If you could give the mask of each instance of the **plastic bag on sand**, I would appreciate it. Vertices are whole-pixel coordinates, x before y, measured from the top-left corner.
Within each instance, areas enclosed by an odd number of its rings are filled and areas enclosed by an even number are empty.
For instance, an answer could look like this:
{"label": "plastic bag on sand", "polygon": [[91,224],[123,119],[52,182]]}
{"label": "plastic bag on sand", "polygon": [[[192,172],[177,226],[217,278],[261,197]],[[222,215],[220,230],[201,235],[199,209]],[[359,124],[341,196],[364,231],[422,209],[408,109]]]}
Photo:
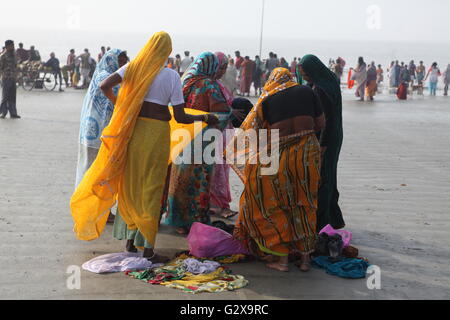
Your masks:
{"label": "plastic bag on sand", "polygon": [[325,233],[329,235],[330,236],[334,236],[332,235],[338,234],[341,236],[343,241],[344,247],[345,248],[349,246],[352,240],[352,233],[348,231],[342,230],[335,230],[331,225],[327,225],[324,229],[321,230],[319,234]]}
{"label": "plastic bag on sand", "polygon": [[243,244],[237,240],[233,238],[234,237],[223,230],[199,223],[194,223],[187,239],[189,244],[190,254],[198,258],[213,258],[223,256],[227,256],[239,254],[243,254],[248,255],[249,253]]}

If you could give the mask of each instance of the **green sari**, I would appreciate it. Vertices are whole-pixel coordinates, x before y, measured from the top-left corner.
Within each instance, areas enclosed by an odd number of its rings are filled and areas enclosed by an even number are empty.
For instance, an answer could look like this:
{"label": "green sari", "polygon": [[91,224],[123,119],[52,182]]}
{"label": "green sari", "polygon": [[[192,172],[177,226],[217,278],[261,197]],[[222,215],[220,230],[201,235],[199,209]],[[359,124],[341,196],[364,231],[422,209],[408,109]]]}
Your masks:
{"label": "green sari", "polygon": [[327,125],[329,139],[323,161],[321,172],[321,186],[319,190],[319,195],[317,217],[318,221],[317,226],[319,231],[330,223],[335,229],[342,229],[345,225],[342,213],[339,204],[339,193],[337,185],[337,171],[339,158],[343,142],[342,98],[340,85],[335,74],[329,70],[315,55],[307,55],[302,58],[300,64],[303,70],[309,77],[314,85],[324,91],[334,107],[335,116],[334,121],[331,125]]}

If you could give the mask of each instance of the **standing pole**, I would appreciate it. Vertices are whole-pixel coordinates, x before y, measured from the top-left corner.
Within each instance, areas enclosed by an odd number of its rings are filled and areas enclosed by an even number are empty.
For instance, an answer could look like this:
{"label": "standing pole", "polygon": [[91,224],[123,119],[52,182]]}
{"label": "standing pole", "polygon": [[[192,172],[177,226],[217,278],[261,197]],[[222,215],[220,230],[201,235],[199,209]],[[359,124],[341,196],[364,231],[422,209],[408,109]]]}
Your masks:
{"label": "standing pole", "polygon": [[260,58],[262,58],[262,54],[263,38],[264,25],[265,7],[265,0],[262,0],[262,8],[261,25],[260,42],[259,54]]}

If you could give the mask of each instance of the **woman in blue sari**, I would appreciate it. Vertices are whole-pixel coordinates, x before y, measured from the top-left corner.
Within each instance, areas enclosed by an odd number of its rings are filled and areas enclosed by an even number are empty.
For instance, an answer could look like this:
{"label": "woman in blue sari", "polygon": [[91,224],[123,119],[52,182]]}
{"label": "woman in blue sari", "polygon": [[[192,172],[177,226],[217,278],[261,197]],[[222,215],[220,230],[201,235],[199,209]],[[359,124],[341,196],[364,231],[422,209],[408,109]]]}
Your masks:
{"label": "woman in blue sari", "polygon": [[[77,187],[96,158],[102,142],[100,140],[103,130],[109,123],[113,114],[114,106],[110,100],[105,96],[100,88],[100,83],[128,62],[128,58],[125,51],[117,49],[112,49],[105,54],[97,66],[88,90],[84,100],[81,115],[79,141],[79,150],[77,171],[76,180]],[[119,88],[117,85],[113,92],[117,95]]]}
{"label": "woman in blue sari", "polygon": [[[168,209],[165,221],[166,224],[177,228],[177,233],[186,234],[194,222],[211,223],[209,217],[211,194],[211,181],[215,164],[206,163],[204,158],[201,164],[172,164],[168,200]],[[183,77],[183,90],[186,108],[194,109],[215,114],[219,119],[219,124],[213,128],[223,132],[230,122],[231,110],[218,82],[215,77],[219,69],[219,61],[216,55],[210,52],[205,52],[199,55]],[[184,151],[192,153],[197,143],[193,141]],[[202,154],[211,142],[200,142]],[[212,127],[206,127],[203,133]],[[181,157],[186,158],[183,151]]]}

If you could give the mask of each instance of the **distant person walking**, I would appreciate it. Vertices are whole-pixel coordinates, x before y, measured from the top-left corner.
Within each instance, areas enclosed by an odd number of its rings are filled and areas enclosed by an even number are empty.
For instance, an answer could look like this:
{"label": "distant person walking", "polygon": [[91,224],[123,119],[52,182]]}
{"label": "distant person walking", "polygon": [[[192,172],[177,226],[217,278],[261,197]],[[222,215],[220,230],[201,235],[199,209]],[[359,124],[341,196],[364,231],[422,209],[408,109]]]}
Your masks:
{"label": "distant person walking", "polygon": [[17,63],[19,63],[19,64],[28,60],[29,59],[29,55],[28,50],[27,50],[23,48],[23,43],[19,43],[19,47],[16,51],[16,55]]}
{"label": "distant person walking", "polygon": [[376,73],[377,71],[377,82],[378,92],[383,92],[382,91],[380,91],[381,83],[385,82],[384,81],[384,71],[381,64],[379,64]]}
{"label": "distant person walking", "polygon": [[390,88],[394,88],[396,84],[396,74],[395,63],[396,62],[392,61],[388,70],[389,82],[389,86]]}
{"label": "distant person walking", "polygon": [[353,69],[352,81],[353,80],[357,82],[357,86],[355,95],[360,98],[360,101],[364,101],[365,91],[367,80],[367,66],[365,62],[364,61],[363,57],[358,58],[358,64],[356,68],[357,69]]}
{"label": "distant person walking", "polygon": [[444,96],[448,96],[448,92],[450,81],[450,65],[449,63],[446,69],[443,73],[444,88]]}
{"label": "distant person walking", "polygon": [[9,111],[11,119],[20,119],[20,116],[18,116],[16,106],[16,73],[17,63],[14,44],[13,40],[7,40],[5,43],[5,50],[0,56],[0,72],[2,83],[2,98],[0,108],[0,119],[4,119]]}
{"label": "distant person walking", "polygon": [[424,65],[423,61],[420,61],[419,66],[417,66],[416,74],[417,76],[417,80],[419,85],[423,85],[423,82],[425,78],[426,74],[426,67]]}
{"label": "distant person walking", "polygon": [[106,48],[103,46],[101,47],[101,51],[98,55],[98,59],[97,62],[100,62],[103,57],[104,56],[106,52]]}
{"label": "distant person walking", "polygon": [[229,59],[229,62],[228,67],[224,76],[222,80],[223,85],[234,95],[236,94],[238,87],[237,79],[238,75],[238,71],[236,67],[233,59]]}
{"label": "distant person walking", "polygon": [[424,81],[426,81],[429,77],[430,79],[429,85],[430,95],[432,96],[436,96],[437,86],[439,78],[441,75],[441,73],[436,62],[434,62],[428,72],[426,76]]}
{"label": "distant person walking", "polygon": [[185,51],[184,54],[185,55],[180,64],[180,68],[179,73],[181,77],[189,67],[191,65],[192,61],[190,57],[190,53],[189,51]]}
{"label": "distant person walking", "polygon": [[249,97],[250,95],[250,90],[253,78],[253,74],[255,67],[255,62],[252,61],[249,56],[246,56],[241,66],[240,77],[240,91],[241,95]]}
{"label": "distant person walking", "polygon": [[270,52],[269,54],[269,58],[266,63],[266,67],[267,79],[270,74],[271,76],[272,71],[279,66],[278,64],[278,60],[273,52]]}
{"label": "distant person walking", "polygon": [[66,65],[61,69],[63,78],[67,87],[69,87],[69,78],[70,80],[70,85],[74,87],[73,78],[73,74],[75,70],[75,61],[76,57],[74,49],[71,49],[69,55],[67,56]]}
{"label": "distant person walking", "polygon": [[409,65],[408,68],[410,76],[410,79],[411,85],[414,85],[414,83],[417,77],[416,76],[416,70],[417,68],[415,64],[414,60],[412,60]]}
{"label": "distant person walking", "polygon": [[90,82],[91,65],[90,58],[90,54],[88,49],[85,49],[83,54],[82,54],[76,58],[81,60],[80,61],[80,71],[82,82],[82,88],[84,89],[88,87]]}
{"label": "distant person walking", "polygon": [[373,101],[375,96],[377,92],[377,70],[375,64],[375,62],[372,62],[369,67],[367,71],[367,72],[366,95],[370,101]]}
{"label": "distant person walking", "polygon": [[236,59],[235,61],[235,65],[239,72],[239,70],[240,70],[243,63],[244,63],[244,59],[241,55],[240,51],[236,51],[235,54]]}
{"label": "distant person walking", "polygon": [[395,83],[394,87],[398,88],[398,87],[400,84],[400,79],[401,65],[400,67],[399,62],[398,59],[395,63],[394,67],[395,71]]}
{"label": "distant person walking", "polygon": [[39,52],[36,49],[35,51],[35,46],[31,46],[29,52],[29,61],[32,62],[39,62],[41,61],[41,57]]}
{"label": "distant person walking", "polygon": [[57,59],[54,52],[53,51],[50,55],[50,59],[44,64],[44,66],[50,68],[55,77],[56,81],[57,79],[57,84],[59,80],[59,91],[62,92],[65,90],[62,90],[62,81],[63,83],[62,77],[59,59]]}
{"label": "distant person walking", "polygon": [[256,56],[255,59],[253,75],[253,83],[255,91],[255,94],[258,96],[262,94],[262,86],[263,64],[259,56]]}

